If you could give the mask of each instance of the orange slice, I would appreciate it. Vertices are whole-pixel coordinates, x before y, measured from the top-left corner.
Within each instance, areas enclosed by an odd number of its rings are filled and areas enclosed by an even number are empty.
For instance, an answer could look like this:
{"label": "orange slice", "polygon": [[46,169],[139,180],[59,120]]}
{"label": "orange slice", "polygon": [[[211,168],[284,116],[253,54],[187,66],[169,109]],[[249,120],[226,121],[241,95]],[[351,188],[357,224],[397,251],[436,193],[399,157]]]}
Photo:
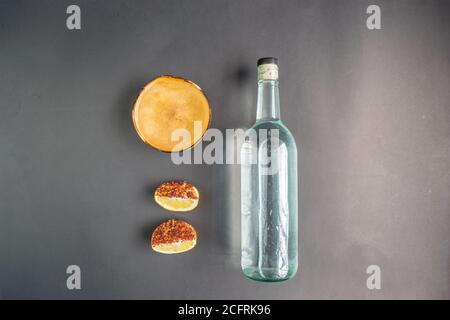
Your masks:
{"label": "orange slice", "polygon": [[199,193],[196,187],[190,183],[185,181],[169,181],[161,184],[155,191],[154,197],[156,202],[162,207],[167,210],[172,211],[183,212],[192,210],[197,207],[199,200]]}
{"label": "orange slice", "polygon": [[132,113],[133,123],[138,134],[143,141],[153,147],[161,151],[168,152],[178,152],[189,148],[201,139],[208,127],[211,114],[209,103],[205,95],[200,87],[191,81],[182,78],[171,76],[161,76],[154,79],[143,88],[138,97],[134,105]]}
{"label": "orange slice", "polygon": [[154,231],[151,238],[151,248],[157,252],[165,254],[174,254],[188,251],[195,247],[197,239],[197,234],[193,226],[184,221],[172,219],[159,225]]}

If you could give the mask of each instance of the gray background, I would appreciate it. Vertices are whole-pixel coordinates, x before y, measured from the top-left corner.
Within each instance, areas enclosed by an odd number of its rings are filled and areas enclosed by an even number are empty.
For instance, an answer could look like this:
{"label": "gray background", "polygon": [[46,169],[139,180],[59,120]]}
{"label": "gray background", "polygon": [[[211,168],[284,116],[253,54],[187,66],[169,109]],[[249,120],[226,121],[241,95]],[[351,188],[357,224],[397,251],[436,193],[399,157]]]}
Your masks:
{"label": "gray background", "polygon": [[[450,1],[84,1],[1,1],[0,8],[0,298],[232,298],[273,299],[346,298],[369,299],[392,298],[450,298],[450,35]],[[212,127],[223,129],[250,126],[255,119],[256,59],[269,54],[280,58],[282,118],[294,134],[299,148],[300,257],[299,272],[293,280],[278,284],[262,284],[244,279],[239,266],[240,221],[239,202],[239,166],[172,165],[169,155],[152,150],[140,141],[132,126],[130,109],[141,86],[158,74],[174,74],[193,80],[205,89],[212,106]],[[156,225],[171,217],[182,217],[198,229],[199,245],[189,253],[171,256],[154,253],[149,247],[149,236]],[[160,209],[151,198],[155,185],[171,178],[187,179],[197,185],[201,193],[201,204],[194,212],[179,216]],[[82,8],[82,31],[67,31],[65,23],[67,5],[76,3]],[[65,267],[74,263],[82,268],[82,291],[67,291]],[[382,268],[382,289],[371,291],[366,288],[366,267],[374,263]],[[382,10],[382,30],[369,31],[366,27],[367,5],[378,4]]]}

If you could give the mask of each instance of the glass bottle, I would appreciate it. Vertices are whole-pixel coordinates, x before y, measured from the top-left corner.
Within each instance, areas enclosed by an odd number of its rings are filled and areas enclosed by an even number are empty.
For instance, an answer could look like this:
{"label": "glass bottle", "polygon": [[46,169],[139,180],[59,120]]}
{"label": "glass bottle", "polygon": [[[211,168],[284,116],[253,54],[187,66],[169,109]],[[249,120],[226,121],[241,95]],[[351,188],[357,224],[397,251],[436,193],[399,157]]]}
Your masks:
{"label": "glass bottle", "polygon": [[246,133],[245,139],[241,147],[241,265],[244,275],[254,280],[270,282],[281,281],[289,279],[295,275],[298,266],[297,203],[297,152],[295,140],[290,132],[280,119],[279,86],[278,75],[278,60],[274,58],[260,58],[258,62],[258,93],[256,122]]}

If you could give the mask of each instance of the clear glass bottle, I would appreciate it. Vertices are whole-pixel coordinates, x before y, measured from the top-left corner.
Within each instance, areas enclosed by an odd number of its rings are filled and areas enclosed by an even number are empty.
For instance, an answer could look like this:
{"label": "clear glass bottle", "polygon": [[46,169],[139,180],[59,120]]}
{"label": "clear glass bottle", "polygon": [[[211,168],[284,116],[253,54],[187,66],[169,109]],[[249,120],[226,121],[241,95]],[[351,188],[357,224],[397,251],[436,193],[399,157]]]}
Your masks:
{"label": "clear glass bottle", "polygon": [[278,69],[278,62],[276,58],[260,58],[258,62],[258,93],[256,122],[247,132],[241,148],[241,266],[244,274],[249,278],[260,281],[272,282],[287,280],[294,276],[298,267],[297,202],[297,150],[295,141],[291,133],[280,120]]}

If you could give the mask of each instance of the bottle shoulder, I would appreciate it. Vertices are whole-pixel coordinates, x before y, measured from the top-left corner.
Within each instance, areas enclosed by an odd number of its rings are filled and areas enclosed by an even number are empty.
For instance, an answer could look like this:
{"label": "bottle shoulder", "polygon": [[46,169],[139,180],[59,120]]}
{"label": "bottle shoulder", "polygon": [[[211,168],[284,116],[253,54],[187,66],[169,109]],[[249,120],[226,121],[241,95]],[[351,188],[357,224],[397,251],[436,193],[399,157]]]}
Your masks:
{"label": "bottle shoulder", "polygon": [[279,136],[280,139],[287,142],[290,142],[295,145],[295,140],[290,130],[283,124],[281,120],[268,120],[266,121],[257,121],[252,127],[248,129],[247,134],[248,135],[254,133],[259,134],[257,133],[261,130],[266,130],[269,132],[273,130],[278,130]]}

